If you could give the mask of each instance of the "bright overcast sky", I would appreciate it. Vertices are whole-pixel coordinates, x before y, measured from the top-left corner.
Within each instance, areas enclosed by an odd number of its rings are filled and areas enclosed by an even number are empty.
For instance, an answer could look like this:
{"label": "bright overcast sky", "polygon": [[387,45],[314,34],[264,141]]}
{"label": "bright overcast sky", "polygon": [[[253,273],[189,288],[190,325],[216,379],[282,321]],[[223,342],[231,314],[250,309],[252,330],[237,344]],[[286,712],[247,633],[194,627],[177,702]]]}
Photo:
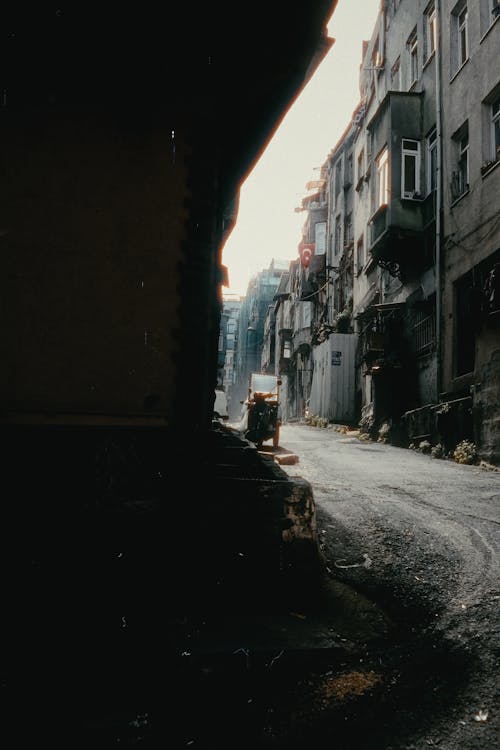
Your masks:
{"label": "bright overcast sky", "polygon": [[359,68],[361,63],[362,41],[371,39],[381,0],[340,0],[328,24],[328,35],[336,40],[303,91],[290,108],[260,159],[241,187],[237,221],[223,248],[222,263],[228,267],[229,288],[223,288],[223,293],[245,295],[250,278],[256,273],[268,268],[273,258],[288,261],[296,258],[305,214],[293,212],[305,195],[307,182],[319,174],[318,170],[342,135],[359,101]]}

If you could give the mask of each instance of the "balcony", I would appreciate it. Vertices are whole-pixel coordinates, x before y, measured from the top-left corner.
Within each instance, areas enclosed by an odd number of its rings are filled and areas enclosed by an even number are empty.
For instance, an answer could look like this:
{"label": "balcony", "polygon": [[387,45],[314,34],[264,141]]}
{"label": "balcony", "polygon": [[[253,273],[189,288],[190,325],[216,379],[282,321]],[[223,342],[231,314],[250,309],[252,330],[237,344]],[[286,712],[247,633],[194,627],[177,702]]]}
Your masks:
{"label": "balcony", "polygon": [[404,323],[403,316],[406,303],[382,303],[371,305],[363,315],[363,327],[360,338],[360,346],[358,363],[363,364],[365,373],[378,373],[388,369],[396,369],[401,367],[404,336],[403,331]]}
{"label": "balcony", "polygon": [[323,254],[313,255],[310,265],[310,273],[314,273],[318,279],[322,279],[326,278],[326,255],[324,252]]}
{"label": "balcony", "polygon": [[377,209],[370,219],[371,230],[369,252],[377,264],[386,269],[394,276],[404,281],[419,274],[432,263],[434,242],[434,194],[432,193],[423,199],[416,198],[408,199],[395,198]]}
{"label": "balcony", "polygon": [[386,345],[384,334],[379,332],[369,331],[366,334],[364,344],[364,349],[365,355],[373,356],[374,355],[378,356],[385,351]]}
{"label": "balcony", "polygon": [[[389,92],[367,125],[371,137],[373,158],[369,165],[377,193],[381,185],[391,186],[383,191],[388,194],[387,201],[375,209],[370,221],[369,250],[372,257],[380,266],[387,269],[392,275],[400,278],[418,275],[428,266],[431,259],[432,237],[435,218],[435,195],[433,191],[427,196],[418,190],[423,191],[425,134],[421,131],[423,94],[415,92]],[[390,144],[388,153],[382,159],[388,143]]]}

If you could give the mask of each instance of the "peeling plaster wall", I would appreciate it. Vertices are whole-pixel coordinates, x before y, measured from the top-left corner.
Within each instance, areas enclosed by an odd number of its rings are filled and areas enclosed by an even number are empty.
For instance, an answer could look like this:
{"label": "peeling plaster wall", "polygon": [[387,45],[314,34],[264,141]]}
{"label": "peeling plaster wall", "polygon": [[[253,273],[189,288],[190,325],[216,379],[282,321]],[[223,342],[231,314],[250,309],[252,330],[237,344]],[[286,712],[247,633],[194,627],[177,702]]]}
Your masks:
{"label": "peeling plaster wall", "polygon": [[492,351],[490,357],[484,361],[479,372],[478,384],[473,388],[473,408],[475,432],[479,439],[478,451],[482,459],[497,465],[500,465],[500,347],[498,347],[498,332],[497,330],[496,348]]}

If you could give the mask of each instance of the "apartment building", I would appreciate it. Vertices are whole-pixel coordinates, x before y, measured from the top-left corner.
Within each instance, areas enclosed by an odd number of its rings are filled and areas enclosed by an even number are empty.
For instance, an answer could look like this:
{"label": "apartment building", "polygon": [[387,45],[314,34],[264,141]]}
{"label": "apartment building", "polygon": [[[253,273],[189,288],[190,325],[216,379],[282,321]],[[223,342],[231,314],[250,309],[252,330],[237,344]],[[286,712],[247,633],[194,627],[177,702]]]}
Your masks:
{"label": "apartment building", "polygon": [[[273,259],[268,268],[256,273],[249,282],[246,294],[242,299],[235,334],[235,348],[233,360],[233,384],[229,408],[232,421],[238,419],[241,411],[241,402],[247,397],[250,373],[262,371],[262,359],[266,357],[267,349],[264,345],[265,336],[269,341],[269,309],[279,285],[283,273],[288,270],[289,262],[278,259]],[[266,364],[263,371],[271,371]]]}
{"label": "apartment building", "polygon": [[500,3],[496,0],[470,0],[456,3],[445,0],[441,2],[442,76],[442,106],[443,264],[441,374],[442,399],[451,404],[440,419],[449,421],[456,410],[472,416],[472,431],[483,458],[496,463],[500,462],[500,107]]}
{"label": "apartment building", "polygon": [[[374,438],[382,428],[394,443],[408,445],[425,439],[450,451],[462,439],[472,440],[484,460],[500,462],[500,183],[500,13],[498,0],[441,1],[384,0],[370,40],[363,44],[360,71],[360,99],[349,124],[322,167],[319,181],[309,189],[301,205],[306,215],[296,263],[291,264],[286,293],[276,304],[274,335],[286,337],[287,357],[284,361],[285,340],[277,341],[275,349],[282,354],[277,366],[293,373],[294,387],[289,389],[289,412],[301,416],[304,403],[311,401],[311,411],[332,421],[355,421]],[[290,329],[278,322],[286,297]],[[308,326],[296,319],[306,301]],[[326,234],[326,247],[317,241]]]}
{"label": "apartment building", "polygon": [[222,362],[218,383],[226,394],[228,405],[231,405],[233,393],[235,366],[235,354],[237,346],[237,336],[239,316],[243,298],[239,295],[226,293],[222,297],[223,304],[221,316],[219,346]]}
{"label": "apartment building", "polygon": [[439,276],[436,251],[437,213],[436,161],[433,153],[438,112],[437,80],[437,24],[428,3],[403,2],[384,2],[371,39],[365,46],[360,75],[361,104],[363,117],[359,118],[354,157],[356,168],[354,223],[356,254],[353,302],[358,342],[356,388],[361,409],[361,424],[374,435],[384,422],[396,432],[403,414],[427,403],[436,403],[438,396],[435,309]]}

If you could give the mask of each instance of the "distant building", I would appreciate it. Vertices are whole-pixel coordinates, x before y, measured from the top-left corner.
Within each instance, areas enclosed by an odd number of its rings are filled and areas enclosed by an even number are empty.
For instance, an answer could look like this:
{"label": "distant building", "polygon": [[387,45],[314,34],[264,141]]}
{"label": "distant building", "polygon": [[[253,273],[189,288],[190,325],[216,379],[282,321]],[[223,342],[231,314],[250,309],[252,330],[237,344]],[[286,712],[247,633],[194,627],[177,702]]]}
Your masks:
{"label": "distant building", "polygon": [[253,372],[262,372],[262,357],[265,323],[269,307],[273,300],[283,274],[291,262],[272,259],[269,268],[258,273],[250,280],[246,295],[242,300],[237,329],[235,354],[233,364],[233,388],[231,402],[229,407],[231,420],[237,419],[241,411],[241,401],[245,400],[248,392],[249,375]]}
{"label": "distant building", "polygon": [[220,382],[221,386],[226,394],[228,404],[230,408],[232,398],[234,381],[234,360],[237,343],[238,324],[242,302],[244,298],[238,295],[230,294],[223,294],[223,305],[221,319],[221,342],[223,345],[223,358]]}

